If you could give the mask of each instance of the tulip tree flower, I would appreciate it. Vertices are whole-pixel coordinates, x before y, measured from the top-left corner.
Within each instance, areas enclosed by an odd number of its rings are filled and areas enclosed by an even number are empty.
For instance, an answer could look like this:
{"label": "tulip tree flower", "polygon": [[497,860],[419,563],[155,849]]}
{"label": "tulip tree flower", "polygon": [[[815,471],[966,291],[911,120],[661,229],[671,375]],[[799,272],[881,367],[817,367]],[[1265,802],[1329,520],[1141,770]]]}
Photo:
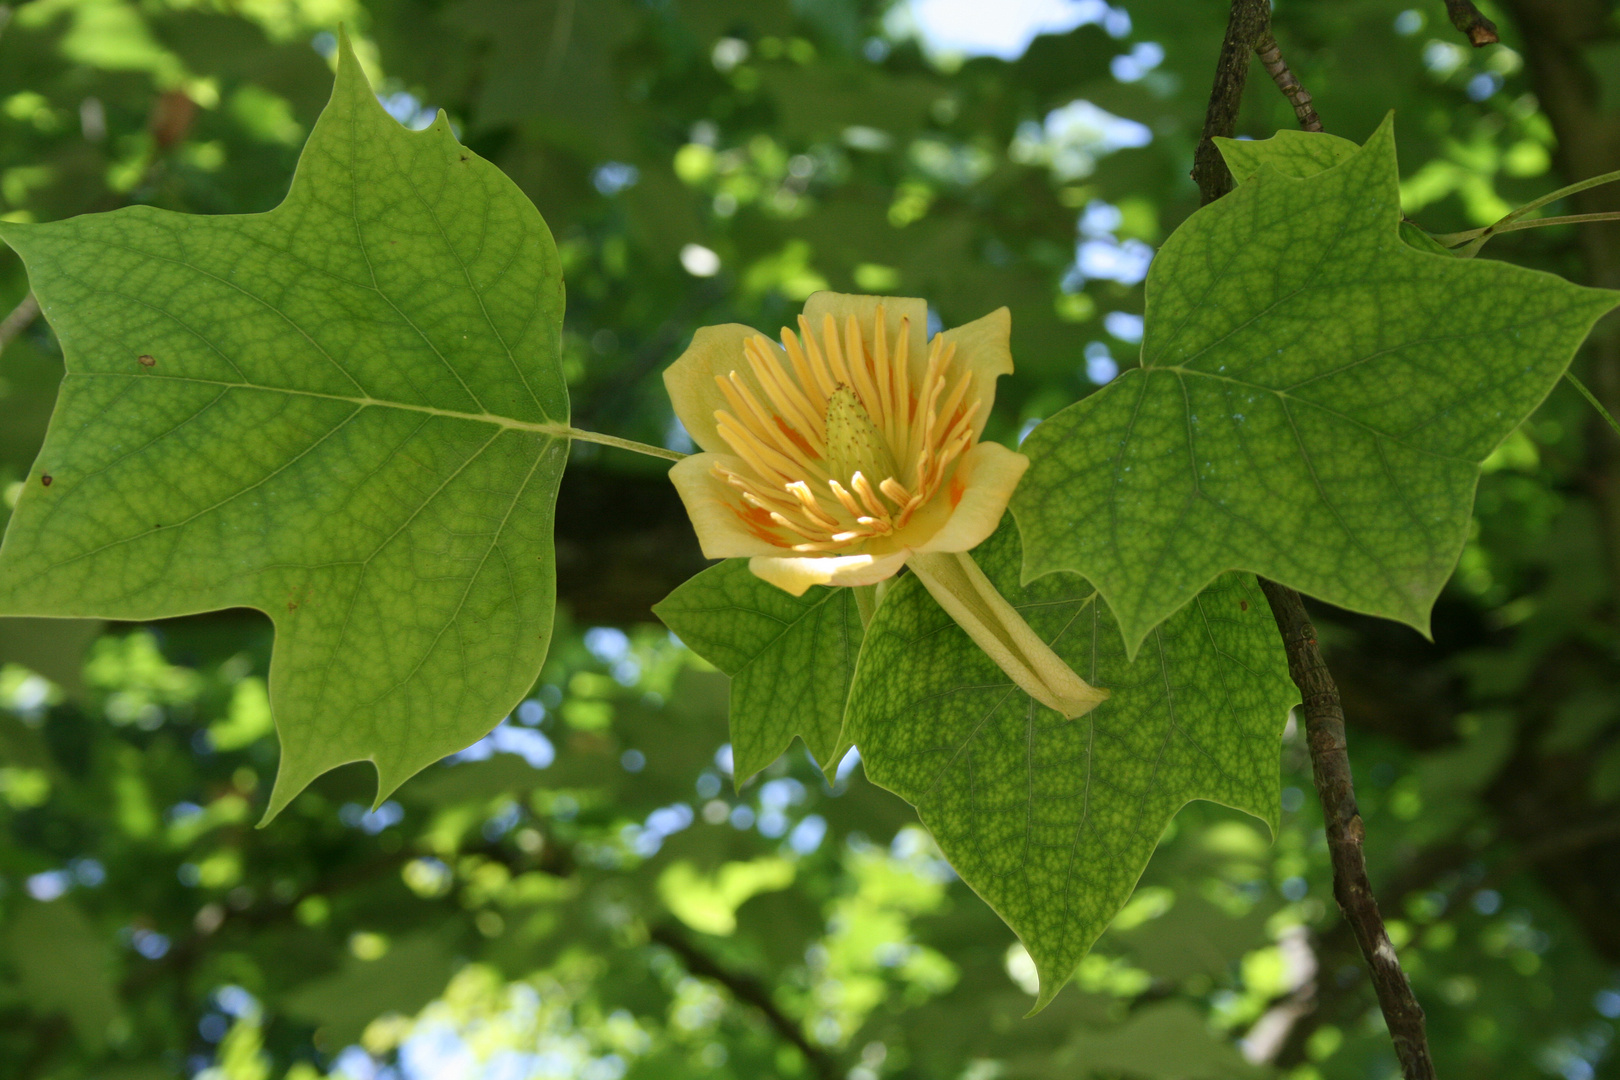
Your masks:
{"label": "tulip tree flower", "polygon": [[708,559],[748,557],[753,574],[797,596],[813,585],[856,586],[863,617],[870,618],[873,589],[907,566],[965,631],[1025,692],[1072,719],[1097,706],[1108,694],[1085,683],[1042,641],[988,580],[968,553],[995,530],[1029,459],[997,443],[980,441],[999,377],[1012,371],[1006,308],[927,341],[924,300],[821,293],[809,297],[795,331],[783,328],[780,343],[738,323],[702,328],[664,377],[675,411],[702,452],[681,460],[670,472]]}

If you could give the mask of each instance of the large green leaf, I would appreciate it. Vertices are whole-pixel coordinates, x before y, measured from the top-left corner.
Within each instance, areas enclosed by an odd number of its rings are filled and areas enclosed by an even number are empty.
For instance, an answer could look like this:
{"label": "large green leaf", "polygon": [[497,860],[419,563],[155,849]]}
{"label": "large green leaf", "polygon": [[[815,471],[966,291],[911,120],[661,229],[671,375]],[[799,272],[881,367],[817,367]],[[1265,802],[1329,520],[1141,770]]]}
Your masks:
{"label": "large green leaf", "polygon": [[739,786],[782,754],[798,735],[824,770],[832,772],[848,744],[842,738],[845,704],[864,632],[851,589],[816,586],[797,598],[751,574],[746,559],[731,559],[703,571],[675,590],[653,610],[687,646],[731,677],[730,720],[734,775]]}
{"label": "large green leaf", "polygon": [[1189,219],[1159,251],[1148,277],[1142,366],[1040,425],[1023,445],[1033,464],[1011,503],[1026,545],[1025,579],[1058,570],[1078,571],[1096,584],[1116,616],[1132,654],[1149,632],[1226,569],[1252,570],[1344,607],[1392,618],[1427,632],[1430,608],[1464,546],[1480,463],[1547,395],[1594,321],[1616,303],[1617,295],[1499,262],[1454,259],[1415,250],[1401,240],[1394,134],[1387,121],[1353,157],[1302,179],[1268,167]]}
{"label": "large green leaf", "polygon": [[62,341],[68,370],[49,432],[0,550],[0,613],[146,619],[242,605],[268,612],[278,630],[269,688],[284,752],[269,810],[274,813],[319,773],[347,761],[372,760],[379,774],[379,799],[424,765],[477,739],[529,690],[545,655],[555,603],[551,511],[566,453],[567,397],[559,363],[562,280],[552,239],[535,208],[505,176],[456,142],[442,113],[428,130],[411,134],[385,115],[345,43],[333,96],[305,148],[287,200],[266,215],[196,217],[137,207],[40,226],[4,225],[0,235],[25,257],[35,291]]}
{"label": "large green leaf", "polygon": [[1042,982],[1037,1009],[1049,1002],[1128,897],[1172,816],[1190,799],[1209,799],[1244,811],[1278,827],[1280,739],[1289,706],[1297,700],[1269,609],[1251,577],[1228,574],[1152,633],[1147,650],[1128,661],[1117,628],[1091,586],[1073,574],[1055,574],[1020,587],[1018,534],[1009,522],[973,554],[983,570],[1042,638],[1090,684],[1111,688],[1110,700],[1076,721],[1066,720],[1019,691],[909,575],[891,590],[869,627],[848,705],[847,734],[859,747],[868,777],[914,804],[954,868],[1018,933],[1036,964]]}

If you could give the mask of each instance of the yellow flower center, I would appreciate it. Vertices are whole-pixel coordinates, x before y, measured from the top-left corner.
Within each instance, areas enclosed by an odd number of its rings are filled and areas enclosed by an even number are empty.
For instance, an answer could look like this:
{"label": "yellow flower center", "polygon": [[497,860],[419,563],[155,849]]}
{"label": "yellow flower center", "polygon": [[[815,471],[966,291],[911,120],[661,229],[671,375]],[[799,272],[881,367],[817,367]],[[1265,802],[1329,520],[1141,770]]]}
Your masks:
{"label": "yellow flower center", "polygon": [[[903,318],[891,347],[883,305],[876,306],[873,350],[867,350],[855,315],[848,315],[841,341],[836,319],[826,315],[819,340],[802,314],[799,335],[784,327],[780,354],[764,335],[756,335],[743,346],[748,368],[768,400],[762,403],[737,369],[716,379],[732,410],[716,410],[718,432],[747,468],[715,465],[715,475],[740,491],[745,507],[737,513],[761,538],[798,552],[843,550],[899,531],[939,492],[953,464],[975,441],[973,421],[982,404],[972,388],[972,372],[955,362],[955,346],[936,334],[917,384],[908,358],[909,319]],[[954,506],[962,491],[949,492]]]}

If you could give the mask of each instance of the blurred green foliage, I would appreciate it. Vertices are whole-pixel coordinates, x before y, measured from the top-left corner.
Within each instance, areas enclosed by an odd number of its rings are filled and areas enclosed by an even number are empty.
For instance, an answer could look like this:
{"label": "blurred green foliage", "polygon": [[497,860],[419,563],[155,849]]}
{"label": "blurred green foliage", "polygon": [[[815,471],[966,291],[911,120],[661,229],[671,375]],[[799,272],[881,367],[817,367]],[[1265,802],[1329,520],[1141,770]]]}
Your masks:
{"label": "blurred green foliage", "polygon": [[[1240,814],[1196,802],[1176,817],[1133,899],[1049,1010],[1027,1021],[1035,968],[985,904],[951,876],[909,808],[848,769],[831,788],[797,747],[739,795],[724,768],[726,682],[654,626],[561,626],[533,698],[475,750],[427,771],[369,814],[370,776],[354,765],[321,779],[267,830],[253,829],[276,764],[265,693],[269,625],[242,612],[134,627],[79,624],[0,622],[0,1077],[108,1078],[727,1077],[1389,1077],[1395,1065],[1368,987],[1334,908],[1304,747],[1285,737],[1283,827],[1273,845]],[[198,213],[265,211],[278,202],[328,87],[336,24],[346,23],[393,115],[419,126],[442,106],[464,140],[523,186],[556,233],[570,289],[564,354],[581,425],[679,446],[657,375],[697,326],[736,319],[772,330],[820,286],[927,296],[946,326],[1010,305],[1018,372],[1000,385],[990,435],[1008,440],[1133,361],[1146,256],[1196,205],[1187,175],[1226,5],[1136,1],[1004,60],[928,50],[913,4],[854,0],[35,0],[0,8],[0,218],[41,221],[138,202]],[[1562,389],[1488,462],[1468,549],[1436,613],[1434,646],[1400,628],[1326,612],[1320,634],[1345,691],[1373,879],[1428,1018],[1442,1076],[1614,1076],[1620,954],[1620,636],[1612,497],[1620,478],[1579,398]],[[1560,184],[1553,162],[1575,139],[1531,91],[1534,60],[1504,17],[1504,45],[1469,51],[1432,4],[1290,0],[1276,10],[1278,40],[1333,132],[1360,142],[1396,108],[1406,212],[1437,233],[1471,227]],[[13,493],[43,435],[61,364],[47,323],[34,319],[0,353],[0,488]],[[1572,229],[1504,236],[1490,255],[1591,281]],[[1612,16],[1579,53],[1600,108],[1619,109],[1609,62],[1620,36]],[[1240,129],[1257,138],[1293,124],[1292,111],[1255,68]],[[0,252],[0,318],[26,294],[19,260]],[[652,467],[615,457],[584,462],[629,474]]]}

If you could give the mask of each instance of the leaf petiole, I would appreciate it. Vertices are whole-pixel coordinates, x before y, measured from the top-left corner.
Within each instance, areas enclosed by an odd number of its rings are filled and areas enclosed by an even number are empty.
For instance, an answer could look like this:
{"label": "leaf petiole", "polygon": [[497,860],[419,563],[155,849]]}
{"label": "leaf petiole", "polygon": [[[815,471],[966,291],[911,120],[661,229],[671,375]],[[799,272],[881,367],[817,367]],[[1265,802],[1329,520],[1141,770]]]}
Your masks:
{"label": "leaf petiole", "polygon": [[604,445],[670,461],[679,461],[685,458],[685,454],[661,447],[568,426],[556,429],[556,433],[571,439]]}
{"label": "leaf petiole", "polygon": [[1508,224],[1518,220],[1529,213],[1561,198],[1608,183],[1620,180],[1620,169],[1586,179],[1557,190],[1514,210],[1504,217],[1498,226]]}
{"label": "leaf petiole", "polygon": [[1570,215],[1535,220],[1527,222],[1521,221],[1526,215],[1561,198],[1611,182],[1620,181],[1620,170],[1595,176],[1557,190],[1514,210],[1489,227],[1434,237],[1438,242],[1447,247],[1467,244],[1456,253],[1463,258],[1472,257],[1487,240],[1496,234],[1547,225],[1568,224],[1591,221],[1620,220],[1620,215],[1605,213]]}
{"label": "leaf petiole", "polygon": [[1583,384],[1573,373],[1566,371],[1564,376],[1598,412],[1616,432],[1620,435],[1620,423],[1604,406],[1588,387]]}
{"label": "leaf petiole", "polygon": [[1431,237],[1444,247],[1454,247],[1479,237],[1490,231],[1492,235],[1546,226],[1620,220],[1620,212],[1596,213],[1560,216],[1517,222],[1507,225],[1476,229],[1450,234],[1444,234]]}

